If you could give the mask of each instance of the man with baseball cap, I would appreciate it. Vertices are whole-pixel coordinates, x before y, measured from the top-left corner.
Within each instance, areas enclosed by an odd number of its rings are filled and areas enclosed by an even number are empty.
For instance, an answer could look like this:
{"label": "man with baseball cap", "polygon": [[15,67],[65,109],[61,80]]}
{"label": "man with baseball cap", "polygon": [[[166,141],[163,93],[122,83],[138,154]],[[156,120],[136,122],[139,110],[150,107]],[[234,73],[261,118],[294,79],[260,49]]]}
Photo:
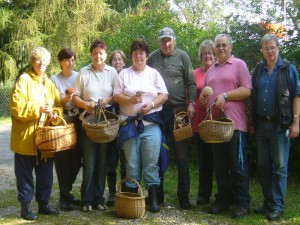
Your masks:
{"label": "man with baseball cap", "polygon": [[[175,154],[178,171],[178,175],[177,196],[179,200],[180,207],[184,209],[190,209],[191,205],[189,201],[190,183],[189,163],[188,154],[188,139],[182,141],[176,142],[173,133],[175,112],[186,111],[192,120],[195,112],[194,105],[196,90],[196,84],[194,78],[192,63],[187,53],[184,51],[176,47],[176,36],[172,28],[166,27],[159,32],[159,44],[160,48],[151,53],[147,61],[148,65],[158,70],[162,76],[169,92],[169,98],[163,106],[163,117],[165,125],[165,133],[167,138],[168,136]],[[163,186],[163,179],[161,179],[161,192],[159,196],[159,202],[164,203]]]}

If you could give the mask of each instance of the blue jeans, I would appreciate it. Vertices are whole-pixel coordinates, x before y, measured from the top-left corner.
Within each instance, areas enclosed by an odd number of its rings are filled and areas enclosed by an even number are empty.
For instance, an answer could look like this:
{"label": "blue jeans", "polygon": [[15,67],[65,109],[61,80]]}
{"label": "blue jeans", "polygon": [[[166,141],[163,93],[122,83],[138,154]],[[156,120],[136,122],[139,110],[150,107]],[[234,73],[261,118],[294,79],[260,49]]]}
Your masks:
{"label": "blue jeans", "polygon": [[175,141],[173,133],[174,127],[174,110],[172,109],[173,110],[164,109],[163,112],[163,118],[165,126],[165,134],[167,139],[170,140],[170,145],[173,150],[174,150],[175,156],[178,172],[177,196],[179,200],[188,197],[190,190],[190,182],[189,161],[189,156],[188,139],[178,142]]}
{"label": "blue jeans", "polygon": [[105,186],[106,170],[106,157],[107,149],[110,143],[94,143],[86,136],[85,132],[81,132],[81,141],[83,152],[83,178],[81,192],[81,198],[82,204],[96,205],[100,204],[104,204],[104,196],[103,198]]}
{"label": "blue jeans", "polygon": [[260,120],[256,128],[256,137],[258,160],[258,167],[260,174],[260,181],[264,197],[264,207],[271,209],[276,209],[282,211],[284,210],[284,202],[286,194],[288,171],[288,161],[289,157],[290,145],[289,130],[282,130],[278,128],[276,123],[265,122]]}
{"label": "blue jeans", "polygon": [[247,146],[246,137],[246,133],[238,131],[234,131],[232,139],[228,142],[216,144],[211,145],[213,151],[214,157],[215,172],[217,184],[218,191],[215,197],[217,202],[229,206],[230,203],[235,203],[238,207],[249,208],[250,206],[249,183],[249,175],[248,160],[246,148]]}
{"label": "blue jeans", "polygon": [[203,197],[209,200],[211,196],[213,184],[213,152],[211,148],[211,145],[204,142],[200,137],[198,133],[194,133],[194,138],[195,138],[198,155],[198,171],[199,177],[198,182],[199,180],[198,193],[198,197]]}
{"label": "blue jeans", "polygon": [[[140,183],[142,179],[142,171],[145,184],[147,189],[151,186],[155,185],[159,186],[160,183],[158,162],[161,144],[162,131],[158,124],[151,124],[144,127],[144,131],[138,137],[127,140],[123,145],[126,159],[126,177],[133,178]],[[133,188],[137,186],[131,182],[126,182],[126,185]]]}

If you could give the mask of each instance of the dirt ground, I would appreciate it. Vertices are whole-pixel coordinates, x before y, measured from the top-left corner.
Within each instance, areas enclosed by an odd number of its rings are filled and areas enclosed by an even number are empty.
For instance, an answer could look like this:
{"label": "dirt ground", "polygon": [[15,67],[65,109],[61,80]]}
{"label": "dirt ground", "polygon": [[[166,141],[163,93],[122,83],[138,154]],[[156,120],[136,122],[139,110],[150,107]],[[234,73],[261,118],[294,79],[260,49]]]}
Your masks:
{"label": "dirt ground", "polygon": [[0,186],[2,190],[10,189],[9,188],[9,187],[15,186],[15,178],[13,166],[14,165],[13,158],[13,153],[10,149],[10,142],[11,124],[7,123],[9,124],[0,125]]}

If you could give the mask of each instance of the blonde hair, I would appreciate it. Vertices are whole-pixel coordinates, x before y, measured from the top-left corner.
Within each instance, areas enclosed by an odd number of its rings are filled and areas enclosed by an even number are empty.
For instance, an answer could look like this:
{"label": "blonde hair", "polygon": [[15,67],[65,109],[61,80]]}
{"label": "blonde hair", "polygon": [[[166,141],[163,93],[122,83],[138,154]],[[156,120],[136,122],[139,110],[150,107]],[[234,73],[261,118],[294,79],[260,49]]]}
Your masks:
{"label": "blonde hair", "polygon": [[202,55],[202,51],[203,53],[204,49],[208,49],[212,51],[215,56],[215,51],[214,49],[215,45],[213,41],[211,40],[204,40],[200,45],[198,51],[198,57],[201,61]]}
{"label": "blonde hair", "polygon": [[44,62],[48,65],[50,64],[51,56],[51,54],[46,48],[42,47],[38,46],[40,47],[35,47],[32,51],[31,55],[30,56],[30,63],[34,62],[32,61],[38,59],[42,59],[46,61]]}

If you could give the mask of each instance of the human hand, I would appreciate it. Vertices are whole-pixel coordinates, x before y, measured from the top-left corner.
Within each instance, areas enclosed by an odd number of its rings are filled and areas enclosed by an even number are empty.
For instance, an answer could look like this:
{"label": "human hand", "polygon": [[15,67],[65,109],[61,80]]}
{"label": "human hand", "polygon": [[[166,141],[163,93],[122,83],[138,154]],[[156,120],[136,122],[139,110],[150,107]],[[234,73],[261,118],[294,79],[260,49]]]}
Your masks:
{"label": "human hand", "polygon": [[91,114],[93,114],[95,106],[96,105],[94,101],[87,103],[84,108],[85,111]]}
{"label": "human hand", "polygon": [[131,97],[131,100],[132,104],[137,104],[142,103],[143,99],[142,94],[137,92],[136,94]]}
{"label": "human hand", "polygon": [[219,94],[216,98],[215,103],[215,105],[218,109],[222,110],[224,109],[225,101],[226,103],[225,99],[225,96],[223,94]]}
{"label": "human hand", "polygon": [[140,111],[142,114],[146,114],[150,112],[153,108],[152,102],[150,102],[148,103],[143,105]]}
{"label": "human hand", "polygon": [[187,110],[187,112],[191,120],[193,119],[195,112],[194,104],[193,103],[189,103]]}
{"label": "human hand", "polygon": [[40,113],[51,113],[53,110],[52,105],[48,104],[44,104],[46,105],[42,105],[40,108]]}

